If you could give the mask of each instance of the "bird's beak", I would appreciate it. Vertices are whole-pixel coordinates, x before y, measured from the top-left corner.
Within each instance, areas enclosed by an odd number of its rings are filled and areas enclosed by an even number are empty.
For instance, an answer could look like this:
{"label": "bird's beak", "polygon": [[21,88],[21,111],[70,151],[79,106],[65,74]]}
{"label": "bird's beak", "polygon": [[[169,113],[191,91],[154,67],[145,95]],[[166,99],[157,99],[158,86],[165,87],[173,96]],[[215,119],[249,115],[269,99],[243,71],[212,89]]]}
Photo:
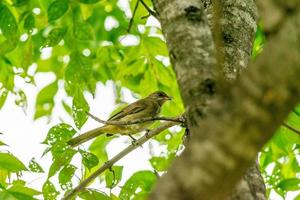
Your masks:
{"label": "bird's beak", "polygon": [[165,97],[164,97],[166,101],[168,100],[172,100],[172,97],[168,96],[167,96]]}

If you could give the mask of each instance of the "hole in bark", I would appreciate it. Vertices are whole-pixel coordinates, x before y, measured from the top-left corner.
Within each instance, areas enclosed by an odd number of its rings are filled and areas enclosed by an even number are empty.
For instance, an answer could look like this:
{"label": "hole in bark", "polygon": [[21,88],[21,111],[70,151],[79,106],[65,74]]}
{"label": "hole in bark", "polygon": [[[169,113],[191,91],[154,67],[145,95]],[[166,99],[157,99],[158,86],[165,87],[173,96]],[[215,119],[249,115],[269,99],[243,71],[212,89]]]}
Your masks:
{"label": "hole in bark", "polygon": [[185,13],[185,17],[186,16],[188,20],[193,21],[201,21],[202,19],[202,13],[201,9],[197,8],[199,7],[192,6],[190,6],[184,9]]}
{"label": "hole in bark", "polygon": [[234,40],[230,34],[228,33],[222,32],[222,36],[225,43],[232,43]]}
{"label": "hole in bark", "polygon": [[209,7],[209,4],[210,6],[212,2],[210,1],[212,0],[207,0],[209,1],[204,1],[203,5],[205,9]]}
{"label": "hole in bark", "polygon": [[214,80],[210,79],[208,79],[204,80],[201,84],[201,88],[202,92],[208,94],[213,95],[216,91],[216,84]]}

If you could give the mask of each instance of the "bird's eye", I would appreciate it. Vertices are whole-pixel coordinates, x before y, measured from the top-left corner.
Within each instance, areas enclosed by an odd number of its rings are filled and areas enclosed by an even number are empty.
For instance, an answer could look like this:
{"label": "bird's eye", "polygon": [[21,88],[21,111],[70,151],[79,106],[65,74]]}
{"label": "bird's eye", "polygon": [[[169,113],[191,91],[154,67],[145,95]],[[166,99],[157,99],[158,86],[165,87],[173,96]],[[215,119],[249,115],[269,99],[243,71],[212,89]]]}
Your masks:
{"label": "bird's eye", "polygon": [[161,93],[158,94],[159,97],[163,97],[164,95]]}

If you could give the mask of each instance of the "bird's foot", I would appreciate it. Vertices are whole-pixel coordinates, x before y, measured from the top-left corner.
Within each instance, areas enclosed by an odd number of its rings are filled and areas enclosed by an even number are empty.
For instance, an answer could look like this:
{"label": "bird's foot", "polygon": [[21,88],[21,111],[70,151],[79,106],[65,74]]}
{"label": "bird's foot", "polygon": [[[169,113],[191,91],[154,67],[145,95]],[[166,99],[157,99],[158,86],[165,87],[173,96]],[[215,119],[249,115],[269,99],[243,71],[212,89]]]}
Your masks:
{"label": "bird's foot", "polygon": [[135,139],[132,135],[128,135],[132,140],[131,144],[134,146],[140,146],[142,149],[142,145],[138,144],[137,139]]}
{"label": "bird's foot", "polygon": [[136,139],[131,135],[127,135],[131,138],[132,142],[131,141],[132,145],[136,146],[137,145],[136,141],[138,140]]}
{"label": "bird's foot", "polygon": [[145,136],[145,137],[149,139],[150,137],[149,132],[152,130],[149,129],[144,130],[146,131]]}

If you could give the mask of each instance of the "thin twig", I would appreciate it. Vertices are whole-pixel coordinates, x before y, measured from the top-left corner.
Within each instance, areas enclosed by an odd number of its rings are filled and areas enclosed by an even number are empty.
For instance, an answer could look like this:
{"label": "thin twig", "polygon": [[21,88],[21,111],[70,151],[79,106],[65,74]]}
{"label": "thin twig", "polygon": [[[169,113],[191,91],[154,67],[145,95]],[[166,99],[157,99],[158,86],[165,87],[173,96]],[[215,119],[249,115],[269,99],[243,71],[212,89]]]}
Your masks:
{"label": "thin twig", "polygon": [[296,133],[300,135],[300,130],[298,130],[294,128],[285,122],[283,124],[284,128],[285,127]]}
{"label": "thin twig", "polygon": [[142,0],[140,0],[140,1],[144,7],[148,12],[149,14],[157,18],[158,16],[158,14],[156,12],[149,8],[147,4]]}
{"label": "thin twig", "polygon": [[108,121],[102,120],[100,119],[88,112],[86,112],[87,114],[88,115],[96,121],[103,124],[112,125],[128,125],[137,124],[150,121],[158,121],[156,120],[169,121],[176,122],[185,124],[185,118],[182,116],[173,118],[165,117],[150,117],[144,118],[128,121]]}
{"label": "thin twig", "polygon": [[127,32],[130,33],[130,30],[132,26],[136,12],[140,1],[138,0],[137,1],[133,11],[132,16],[129,23],[128,27]]}
{"label": "thin twig", "polygon": [[174,122],[168,121],[170,122],[165,122],[158,127],[152,130],[147,133],[142,137],[130,145],[118,154],[108,161],[102,166],[88,177],[84,180],[64,197],[63,196],[62,200],[68,200],[70,199],[83,190],[84,190],[87,185],[102,173],[106,170],[110,168],[118,161],[137,148],[142,145],[151,138],[163,131],[171,127],[180,123],[181,122]]}

